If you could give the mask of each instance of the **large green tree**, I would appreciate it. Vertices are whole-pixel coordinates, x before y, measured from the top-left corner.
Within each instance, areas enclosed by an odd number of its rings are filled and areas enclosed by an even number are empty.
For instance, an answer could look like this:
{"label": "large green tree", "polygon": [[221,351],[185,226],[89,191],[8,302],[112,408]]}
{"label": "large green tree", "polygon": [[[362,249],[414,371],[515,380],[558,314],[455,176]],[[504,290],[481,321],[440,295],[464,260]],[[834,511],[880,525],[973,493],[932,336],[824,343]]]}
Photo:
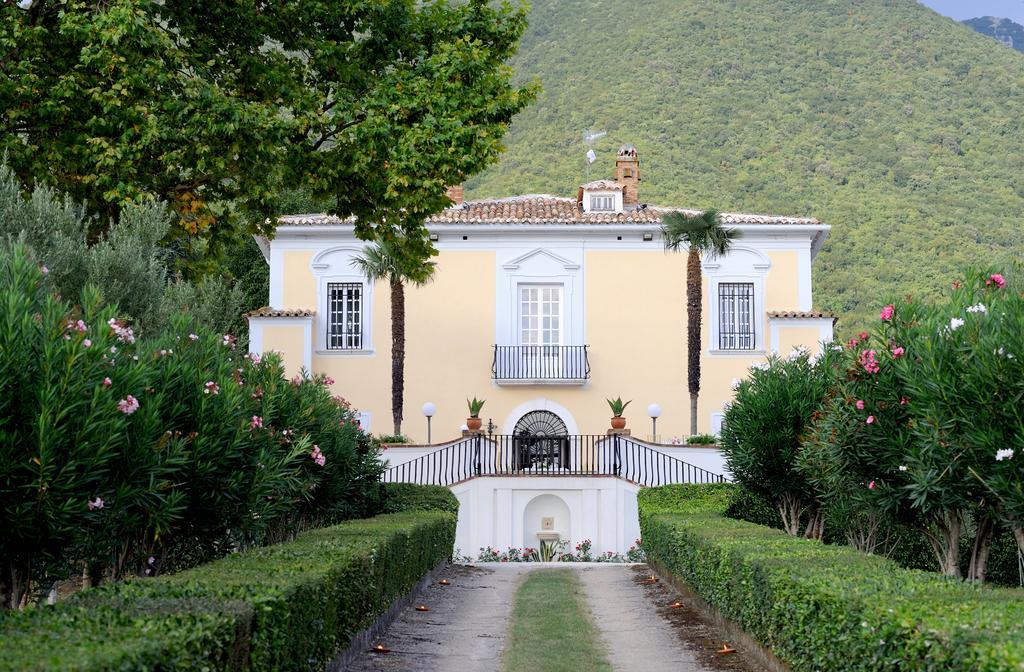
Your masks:
{"label": "large green tree", "polygon": [[741,236],[739,229],[723,227],[716,211],[710,210],[692,216],[679,212],[668,213],[663,220],[663,236],[666,249],[676,251],[684,247],[688,250],[686,293],[687,315],[687,370],[690,407],[691,434],[697,434],[698,410],[701,371],[700,358],[702,349],[701,336],[703,278],[701,270],[701,255],[712,258],[726,254],[730,248],[733,241]]}
{"label": "large green tree", "polygon": [[164,199],[177,214],[173,233],[192,257],[211,254],[246,230],[269,233],[283,187],[301,187],[327,199],[333,213],[356,216],[358,234],[366,239],[402,236],[410,253],[426,258],[432,250],[421,224],[426,215],[446,207],[445,185],[458,184],[496,159],[508,122],[532,99],[534,88],[511,86],[511,70],[503,64],[513,55],[525,26],[525,9],[478,0],[464,2],[400,0],[286,0],[279,2],[156,0],[7,0],[0,4],[0,148],[23,181],[53,184],[100,215],[99,227],[118,217],[125,204],[148,199]]}
{"label": "large green tree", "polygon": [[429,281],[435,272],[435,263],[430,261],[417,263],[406,256],[408,247],[403,239],[393,239],[388,242],[383,242],[368,247],[352,262],[372,281],[384,280],[389,283],[391,302],[392,355],[392,406],[394,435],[400,436],[403,416],[404,394],[405,327],[405,284],[421,285]]}

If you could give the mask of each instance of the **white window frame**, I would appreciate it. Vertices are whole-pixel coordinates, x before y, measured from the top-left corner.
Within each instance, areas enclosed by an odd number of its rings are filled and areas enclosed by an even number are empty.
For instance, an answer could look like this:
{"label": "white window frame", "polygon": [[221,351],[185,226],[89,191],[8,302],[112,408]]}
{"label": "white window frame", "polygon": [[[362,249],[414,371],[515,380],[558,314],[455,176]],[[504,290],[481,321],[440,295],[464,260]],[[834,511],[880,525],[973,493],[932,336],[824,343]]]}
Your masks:
{"label": "white window frame", "polygon": [[[720,282],[718,284],[718,339],[714,345],[722,351],[751,351],[756,349],[757,336],[759,332],[755,307],[755,284],[751,282]],[[725,291],[743,287],[742,294],[731,292],[733,299],[725,302]],[[745,316],[742,310],[742,305],[747,302],[746,288],[749,288],[749,304]],[[749,341],[749,347],[740,346],[741,341]],[[747,332],[739,330],[746,325],[749,329],[749,339]],[[723,324],[728,316],[730,324]],[[727,340],[728,344],[723,346],[723,340]],[[729,310],[723,309],[728,304]]]}
{"label": "white window frame", "polygon": [[[707,323],[709,327],[708,353],[712,356],[745,357],[767,354],[767,318],[765,310],[765,280],[771,265],[767,257],[758,250],[739,246],[735,251],[753,256],[755,260],[740,270],[730,258],[731,254],[723,258],[702,262],[702,268],[708,280],[709,312]],[[753,349],[736,350],[720,348],[719,284],[754,283],[753,307],[755,340]]]}
{"label": "white window frame", "polygon": [[[566,337],[566,321],[565,288],[562,283],[542,283],[529,282],[517,284],[516,301],[517,314],[516,329],[517,345],[556,346],[565,345]],[[536,330],[538,339],[537,343],[525,343],[523,338],[526,332],[523,323],[525,317],[524,308],[524,293],[528,289],[539,293],[536,303],[538,313],[532,316],[537,320]],[[557,300],[558,314],[545,316],[542,311],[545,301],[542,294],[545,290],[557,290]],[[550,325],[546,328],[543,324],[544,317],[553,317],[558,320],[557,333],[558,341],[554,343],[541,343],[545,331],[552,331]]]}
{"label": "white window frame", "polygon": [[614,195],[608,194],[590,194],[590,212],[615,212],[615,199]]}
{"label": "white window frame", "polygon": [[[362,248],[346,246],[326,249],[315,255],[311,263],[311,268],[317,280],[317,304],[315,328],[315,355],[344,357],[361,356],[371,356],[376,353],[373,345],[374,285],[352,265],[352,259],[362,253]],[[361,323],[362,347],[358,349],[329,348],[330,304],[329,284],[361,284]]]}
{"label": "white window frame", "polygon": [[[364,350],[365,324],[366,314],[364,300],[364,286],[362,282],[328,282],[326,296],[327,300],[325,344],[326,349],[333,351],[343,350],[358,351]],[[350,321],[355,323],[352,333],[343,333],[336,336],[341,345],[335,343],[335,336],[332,332],[335,325],[335,308],[340,308],[341,322],[346,327]],[[336,305],[336,300],[333,292],[339,290],[342,294]],[[355,313],[354,320],[351,313]],[[354,346],[348,343],[355,342]]]}

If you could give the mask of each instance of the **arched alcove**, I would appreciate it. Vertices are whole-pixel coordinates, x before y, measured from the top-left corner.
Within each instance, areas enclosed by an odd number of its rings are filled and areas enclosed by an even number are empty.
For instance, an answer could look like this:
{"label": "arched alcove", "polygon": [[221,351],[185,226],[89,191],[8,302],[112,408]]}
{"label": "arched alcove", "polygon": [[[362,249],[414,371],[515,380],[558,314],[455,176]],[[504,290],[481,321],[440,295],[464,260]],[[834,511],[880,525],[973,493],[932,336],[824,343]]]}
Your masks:
{"label": "arched alcove", "polygon": [[[560,497],[553,494],[542,494],[535,497],[526,505],[523,516],[523,547],[539,548],[540,542],[537,533],[555,531],[561,540],[571,541],[571,515],[569,505]],[[544,530],[543,525],[545,518],[551,518],[553,523],[551,530]]]}

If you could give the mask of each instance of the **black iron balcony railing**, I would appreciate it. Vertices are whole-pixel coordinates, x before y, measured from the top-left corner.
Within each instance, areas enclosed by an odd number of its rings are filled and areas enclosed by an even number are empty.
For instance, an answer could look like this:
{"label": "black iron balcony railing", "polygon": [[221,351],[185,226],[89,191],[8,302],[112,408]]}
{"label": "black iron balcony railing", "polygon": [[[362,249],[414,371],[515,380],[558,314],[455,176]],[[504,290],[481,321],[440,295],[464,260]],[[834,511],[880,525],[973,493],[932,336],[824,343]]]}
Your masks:
{"label": "black iron balcony railing", "polygon": [[479,476],[617,476],[642,486],[656,486],[678,483],[712,483],[725,482],[725,477],[675,458],[625,436],[610,435],[530,436],[495,435],[489,436],[480,435],[467,438],[410,461],[390,467],[383,475],[384,482],[404,482],[448,486]]}
{"label": "black iron balcony railing", "polygon": [[572,383],[582,383],[591,377],[586,345],[570,346],[520,345],[515,346],[495,345],[492,369],[493,379],[498,382],[516,383],[539,382]]}

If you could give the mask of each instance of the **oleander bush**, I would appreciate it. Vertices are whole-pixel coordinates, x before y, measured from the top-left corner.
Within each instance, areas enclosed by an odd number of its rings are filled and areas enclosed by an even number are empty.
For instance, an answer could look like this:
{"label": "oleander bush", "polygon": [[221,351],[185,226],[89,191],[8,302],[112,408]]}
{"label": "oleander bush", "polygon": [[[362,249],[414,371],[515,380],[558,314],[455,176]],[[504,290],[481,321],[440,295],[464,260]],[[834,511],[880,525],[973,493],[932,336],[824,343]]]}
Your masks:
{"label": "oleander bush", "polygon": [[350,521],[301,533],[292,541],[249,550],[182,572],[146,580],[136,579],[81,592],[65,603],[6,614],[0,622],[0,671],[39,669],[92,671],[117,669],[294,671],[321,670],[350,642],[353,635],[371,624],[394,600],[408,592],[426,573],[449,558],[454,541],[455,518],[449,511],[423,510]]}
{"label": "oleander bush", "polygon": [[723,615],[738,624],[794,670],[963,670],[1007,672],[1024,668],[1024,590],[993,588],[932,573],[903,569],[888,560],[852,549],[793,537],[778,530],[724,517],[729,486],[685,485],[642,490],[638,497],[644,545],[649,561],[680,578]]}
{"label": "oleander bush", "polygon": [[46,270],[23,245],[0,250],[0,530],[0,589],[4,607],[21,607],[61,578],[83,573],[92,580],[154,574],[193,565],[225,553],[287,538],[303,529],[378,512],[382,504],[376,444],[361,432],[346,401],[331,396],[324,377],[286,379],[279,357],[243,356],[232,336],[190,327],[188,318],[175,318],[170,329],[155,338],[140,338],[87,286],[78,307],[51,294],[45,282]]}
{"label": "oleander bush", "polygon": [[[1024,386],[1024,310],[1024,287],[1017,275],[972,271],[959,280],[942,300],[926,302],[905,296],[884,307],[874,327],[839,347],[833,383],[803,443],[798,466],[805,473],[834,519],[847,522],[854,546],[870,551],[878,545],[879,532],[895,524],[910,526],[927,540],[943,573],[984,580],[991,541],[1005,524],[1024,542],[1024,473],[1019,466],[1024,447],[1024,418],[1020,411]],[[966,563],[960,562],[961,540],[966,537],[973,544]]]}

